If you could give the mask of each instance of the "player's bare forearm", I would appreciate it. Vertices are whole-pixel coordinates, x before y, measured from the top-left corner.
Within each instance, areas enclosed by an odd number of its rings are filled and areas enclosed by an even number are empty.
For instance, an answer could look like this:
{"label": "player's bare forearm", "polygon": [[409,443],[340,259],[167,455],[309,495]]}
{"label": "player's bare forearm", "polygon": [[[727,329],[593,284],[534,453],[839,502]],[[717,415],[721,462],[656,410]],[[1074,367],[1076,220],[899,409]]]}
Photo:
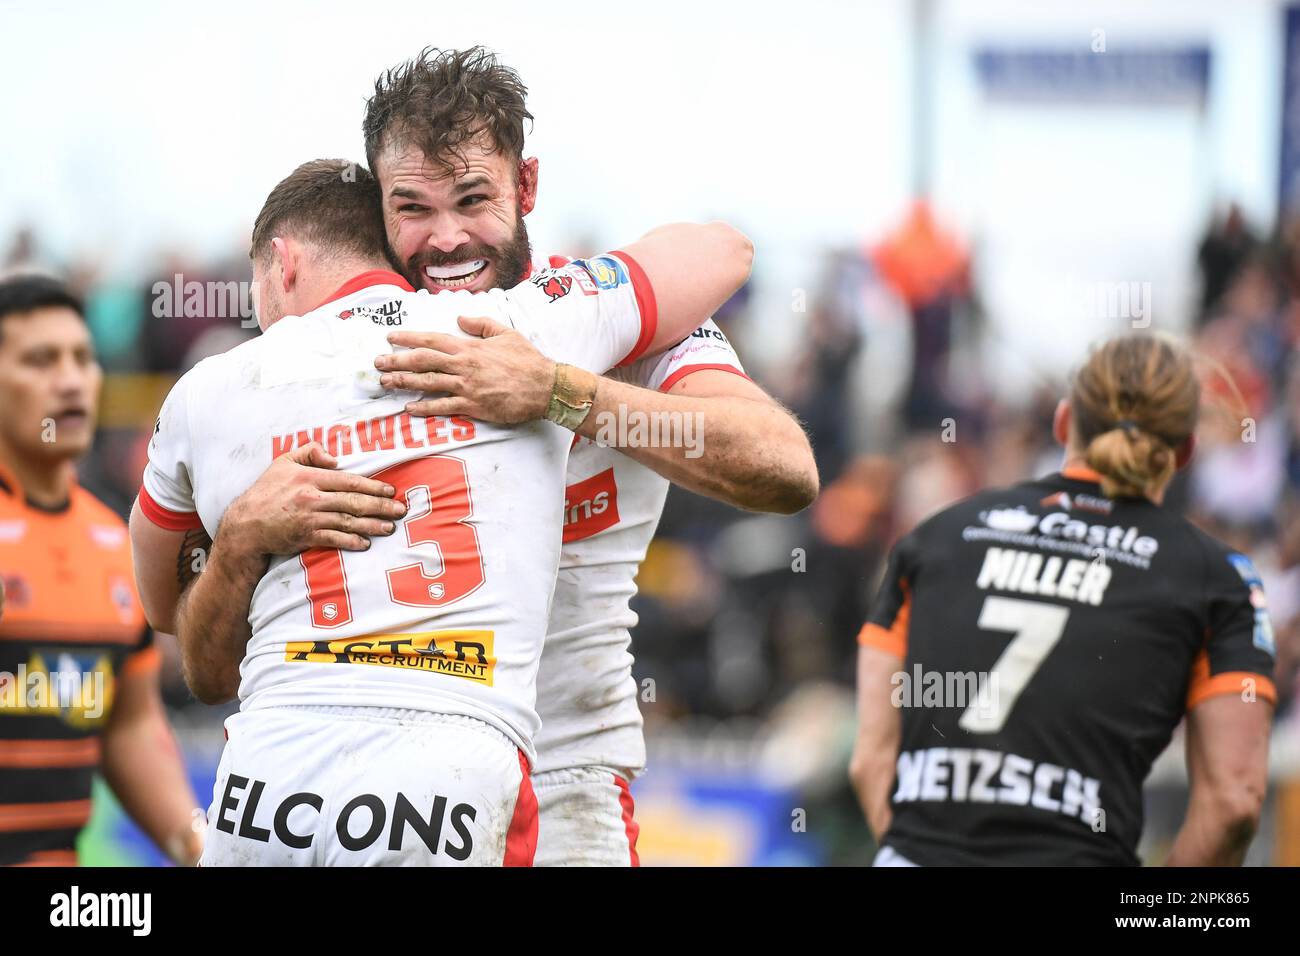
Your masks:
{"label": "player's bare forearm", "polygon": [[869,825],[878,841],[886,834],[892,819],[890,797],[901,736],[901,715],[892,702],[893,675],[901,669],[903,662],[901,658],[872,647],[864,646],[859,649],[857,685],[858,715],[858,730],[849,769],[849,775]]}
{"label": "player's bare forearm", "polygon": [[[818,491],[817,473],[808,439],[795,419],[745,378],[721,371],[702,371],[686,377],[668,394],[602,377],[598,382],[592,409],[576,433],[599,443],[614,447],[683,488],[752,511],[792,514],[811,504]],[[731,394],[711,394],[705,378],[716,375],[713,388]]]}
{"label": "player's bare forearm", "polygon": [[892,822],[892,810],[890,800],[890,793],[896,761],[890,754],[873,754],[865,758],[862,762],[855,765],[856,773],[853,777],[856,792],[868,824],[878,843],[888,831]]}
{"label": "player's bare forearm", "polygon": [[138,591],[147,621],[154,630],[163,633],[175,633],[175,617],[176,605],[183,587],[188,562],[181,559],[188,553],[187,543],[201,534],[203,530],[185,531],[160,528],[146,517],[137,498],[130,515],[129,528],[132,550],[132,562]]}
{"label": "player's bare forearm", "polygon": [[223,523],[212,545],[204,569],[184,591],[177,606],[176,619],[184,678],[195,698],[206,704],[218,704],[232,699],[238,694],[239,670],[251,632],[248,616],[254,590],[267,568],[268,560],[233,528],[227,529]]}
{"label": "player's bare forearm", "polygon": [[[754,511],[792,514],[811,504],[819,490],[818,474],[809,441],[795,418],[746,377],[708,368],[682,377],[667,394],[598,376],[594,401],[577,434],[613,446],[682,487]],[[376,364],[387,369],[380,381],[387,388],[449,393],[445,397],[420,399],[405,406],[412,416],[463,415],[485,421],[510,424],[543,418],[556,380],[556,365],[520,336],[487,320],[461,319],[462,328],[488,337],[458,348],[474,349],[477,357],[453,375],[437,370],[447,357],[426,347],[430,340],[444,342],[447,337],[421,333],[393,333],[388,339],[411,350],[403,354],[380,357]]]}
{"label": "player's bare forearm", "polygon": [[1257,829],[1267,789],[1269,737],[1274,706],[1270,701],[1227,694],[1205,700],[1188,713],[1186,721],[1186,753],[1190,792],[1188,813],[1166,861],[1169,866],[1240,866]]}
{"label": "player's bare forearm", "polygon": [[856,742],[850,762],[849,773],[851,783],[868,824],[878,842],[888,830],[892,819],[890,795],[895,769],[897,748],[860,734]]}
{"label": "player's bare forearm", "polygon": [[1256,822],[1248,819],[1233,819],[1194,800],[1165,862],[1165,866],[1240,866],[1255,834]]}
{"label": "player's bare forearm", "polygon": [[165,717],[158,689],[157,669],[145,673],[124,675],[120,680],[111,713],[102,737],[103,754],[101,768],[104,777],[127,814],[179,865],[194,865],[201,849],[201,826],[195,827],[197,799],[190,786],[180,753]]}

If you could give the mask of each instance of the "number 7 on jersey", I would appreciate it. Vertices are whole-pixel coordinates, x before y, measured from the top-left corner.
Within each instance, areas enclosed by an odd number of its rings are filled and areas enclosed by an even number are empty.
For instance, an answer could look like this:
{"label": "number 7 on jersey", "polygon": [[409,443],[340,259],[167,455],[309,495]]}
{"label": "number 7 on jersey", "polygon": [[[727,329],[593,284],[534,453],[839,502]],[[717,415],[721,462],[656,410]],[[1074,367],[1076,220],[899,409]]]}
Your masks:
{"label": "number 7 on jersey", "polygon": [[978,626],[985,630],[1014,632],[1014,636],[993,666],[986,681],[981,682],[976,700],[966,708],[959,721],[960,728],[972,733],[997,733],[1004,726],[1020,694],[1062,636],[1070,613],[1069,609],[1041,602],[989,596],[982,606]]}

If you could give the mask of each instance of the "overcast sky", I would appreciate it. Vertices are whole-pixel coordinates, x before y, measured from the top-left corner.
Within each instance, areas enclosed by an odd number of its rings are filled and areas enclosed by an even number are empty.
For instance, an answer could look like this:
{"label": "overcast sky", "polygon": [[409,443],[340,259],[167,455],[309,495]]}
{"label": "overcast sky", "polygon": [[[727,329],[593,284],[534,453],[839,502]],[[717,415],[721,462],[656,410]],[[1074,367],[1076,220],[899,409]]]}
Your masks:
{"label": "overcast sky", "polygon": [[396,2],[377,3],[65,4],[5,5],[5,31],[13,41],[0,67],[5,93],[0,108],[6,155],[0,186],[0,229],[33,219],[59,248],[86,247],[128,256],[159,242],[182,241],[200,248],[243,239],[268,190],[301,160],[321,156],[362,156],[360,126],[365,99],[378,73],[430,44],[448,47],[487,44],[524,76],[536,122],[527,150],[541,159],[541,198],[530,224],[539,247],[585,227],[615,242],[664,220],[726,214],[791,238],[855,238],[896,209],[904,197],[906,152],[899,148],[905,105],[897,94],[904,42],[903,3],[800,2],[796,17],[790,5],[685,3],[564,5],[480,2],[457,4]]}
{"label": "overcast sky", "polygon": [[[724,217],[757,240],[760,294],[774,316],[774,349],[797,332],[788,318],[791,288],[813,282],[821,249],[879,238],[907,206],[912,182],[911,0],[702,0],[574,5],[477,0],[473,3],[411,2],[29,3],[0,0],[7,47],[0,66],[0,242],[21,222],[35,223],[46,246],[63,257],[89,253],[117,272],[140,266],[155,249],[177,247],[200,253],[245,248],[251,221],[270,188],[301,161],[323,155],[363,158],[359,130],[366,96],[377,74],[431,44],[450,48],[485,43],[524,76],[536,122],[526,150],[542,160],[539,205],[528,221],[537,252],[564,251],[577,236],[618,244],[663,221]],[[935,187],[942,212],[978,244],[989,302],[1010,333],[1033,317],[1040,291],[1078,280],[1154,281],[1157,302],[1177,304],[1190,295],[1195,236],[1217,199],[1235,197],[1266,226],[1275,183],[1280,62],[1279,0],[1094,0],[939,0],[933,78]],[[984,103],[969,64],[974,46],[1084,46],[1099,27],[1113,46],[1202,45],[1212,49],[1211,90],[1204,109],[1089,110],[1060,105],[1029,112]],[[1061,351],[1053,324],[1037,321],[1033,349]]]}

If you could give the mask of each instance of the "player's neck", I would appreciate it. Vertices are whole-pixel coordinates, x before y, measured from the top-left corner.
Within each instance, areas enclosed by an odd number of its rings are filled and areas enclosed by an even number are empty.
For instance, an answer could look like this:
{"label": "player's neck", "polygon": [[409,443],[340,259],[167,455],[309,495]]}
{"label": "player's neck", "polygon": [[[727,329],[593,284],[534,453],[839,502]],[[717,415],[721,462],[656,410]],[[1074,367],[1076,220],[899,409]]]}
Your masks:
{"label": "player's neck", "polygon": [[1088,465],[1084,453],[1072,449],[1067,449],[1061,468],[1061,472],[1080,471],[1092,471],[1093,469]]}
{"label": "player's neck", "polygon": [[26,458],[15,452],[0,438],[0,463],[17,481],[26,500],[39,507],[56,508],[66,504],[70,496],[75,471],[72,459],[38,459]]}
{"label": "player's neck", "polygon": [[[1085,453],[1072,449],[1067,449],[1061,469],[1062,473],[1085,471],[1094,471],[1086,460]],[[1157,505],[1162,505],[1167,485],[1158,488],[1147,494],[1147,498]]]}
{"label": "player's neck", "polygon": [[347,283],[364,273],[376,271],[393,272],[392,265],[383,259],[373,259],[357,258],[334,263],[315,272],[310,281],[301,290],[299,302],[303,310],[300,314],[316,309],[336,296]]}

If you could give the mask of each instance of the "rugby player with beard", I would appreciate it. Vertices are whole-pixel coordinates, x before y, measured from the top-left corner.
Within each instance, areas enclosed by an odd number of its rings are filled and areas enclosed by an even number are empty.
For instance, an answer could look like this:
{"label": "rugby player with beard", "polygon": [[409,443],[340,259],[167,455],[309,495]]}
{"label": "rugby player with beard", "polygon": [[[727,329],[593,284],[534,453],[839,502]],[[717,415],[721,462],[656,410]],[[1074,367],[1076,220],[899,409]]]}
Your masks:
{"label": "rugby player with beard", "polygon": [[[540,808],[536,865],[637,865],[637,827],[629,784],[645,766],[645,747],[630,648],[636,575],[657,526],[670,482],[748,510],[792,514],[811,503],[819,483],[809,443],[797,421],[749,379],[726,337],[711,321],[671,348],[594,379],[590,407],[566,422],[575,432],[566,483],[564,545],[538,681],[538,707],[542,720],[532,780]],[[364,121],[367,158],[380,183],[390,255],[414,285],[432,292],[509,288],[529,277],[555,297],[589,294],[634,281],[627,273],[594,262],[576,275],[533,270],[524,218],[536,207],[539,160],[524,157],[525,89],[518,75],[481,47],[462,51],[427,51],[379,78]],[[401,351],[376,359],[387,387],[431,393],[407,408],[411,416],[463,415],[502,425],[546,418],[556,380],[556,365],[516,332],[483,318],[463,318],[459,326],[479,339],[395,331],[388,340]],[[339,502],[333,525],[360,546],[377,531],[388,506],[372,487],[349,486],[347,499],[327,493],[339,486],[332,456],[312,447],[278,460],[246,495],[241,514],[257,514],[259,549],[290,554],[310,546],[322,516],[308,508],[283,507],[303,489],[319,489],[321,499]],[[602,423],[665,414],[702,421],[705,439],[697,449],[667,445],[611,447],[595,442]],[[178,613],[178,630],[212,631],[251,599],[251,589],[224,588],[222,606],[184,601]],[[685,271],[678,282],[654,285],[657,310],[676,309],[693,281]],[[238,658],[225,661],[223,677],[214,657],[212,684],[238,687]]]}

